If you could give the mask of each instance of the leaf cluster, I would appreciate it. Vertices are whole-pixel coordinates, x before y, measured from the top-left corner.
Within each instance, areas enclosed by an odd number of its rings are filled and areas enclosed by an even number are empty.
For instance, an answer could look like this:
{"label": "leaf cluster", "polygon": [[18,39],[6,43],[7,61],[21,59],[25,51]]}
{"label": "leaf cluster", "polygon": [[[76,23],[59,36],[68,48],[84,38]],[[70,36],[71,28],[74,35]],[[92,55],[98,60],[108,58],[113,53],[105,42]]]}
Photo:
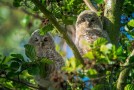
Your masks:
{"label": "leaf cluster", "polygon": [[[91,46],[90,44],[91,50],[90,49],[89,52],[82,56],[85,58],[85,65],[83,66],[82,64],[78,63],[76,59],[74,58],[72,58],[68,60],[66,60],[66,64],[64,68],[63,66],[63,70],[64,70],[69,73],[68,74],[69,77],[73,74],[73,76],[70,80],[69,78],[69,82],[70,87],[75,87],[72,85],[75,85],[77,88],[81,89],[85,88],[86,89],[90,87],[91,88],[97,80],[97,84],[91,89],[96,90],[108,90],[106,89],[116,90],[116,84],[118,77],[120,73],[125,67],[122,67],[122,66],[125,62],[128,56],[125,51],[121,46],[117,48],[113,45],[109,43],[106,42],[108,41],[103,38],[98,38]],[[130,73],[129,78],[127,78],[127,82],[125,83],[131,83],[132,78],[134,74],[132,69],[133,65],[131,66],[130,66],[132,70]],[[84,82],[81,80],[86,77],[91,79]],[[133,63],[133,56],[129,59],[129,63]],[[75,83],[79,82],[78,85],[73,83],[75,82]],[[82,85],[84,86],[79,86],[79,84]],[[127,88],[128,86],[124,87]],[[77,78],[76,80],[74,79]]]}
{"label": "leaf cluster", "polygon": [[[27,44],[23,47],[25,47],[25,53],[28,58],[29,59],[25,59],[21,54],[11,54],[11,55],[7,57],[5,56],[6,57],[1,56],[0,59],[0,82],[4,82],[5,83],[0,83],[3,86],[5,86],[10,89],[19,88],[20,88],[20,87],[24,89],[27,88],[37,88],[37,85],[35,83],[33,76],[42,73],[41,69],[39,68],[43,68],[40,66],[48,65],[53,63],[52,60],[50,60],[44,57],[42,58],[40,58],[36,56],[36,52],[34,46],[32,46],[28,44]],[[46,76],[45,70],[44,69],[43,76]],[[31,86],[28,85],[32,84],[31,85]],[[34,87],[35,85],[36,87]]]}

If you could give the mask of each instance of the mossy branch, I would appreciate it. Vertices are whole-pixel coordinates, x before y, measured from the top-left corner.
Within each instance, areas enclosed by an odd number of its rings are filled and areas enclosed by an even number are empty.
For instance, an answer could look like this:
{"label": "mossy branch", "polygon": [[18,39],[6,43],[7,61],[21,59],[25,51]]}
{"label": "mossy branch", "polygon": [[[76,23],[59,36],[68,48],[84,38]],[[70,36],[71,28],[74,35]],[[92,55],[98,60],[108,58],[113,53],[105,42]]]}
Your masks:
{"label": "mossy branch", "polygon": [[130,69],[130,67],[127,67],[121,71],[119,75],[119,77],[117,83],[117,90],[124,90],[124,88],[126,85],[127,76],[128,76]]}
{"label": "mossy branch", "polygon": [[52,14],[52,13],[49,12],[46,8],[47,7],[45,7],[41,4],[42,3],[38,1],[40,0],[32,0],[33,3],[37,6],[38,6],[39,9],[50,21],[58,30],[63,36],[63,37],[66,41],[67,43],[70,47],[71,48],[76,59],[79,60],[83,65],[84,63],[84,61],[77,48],[71,39],[66,32],[65,29],[60,26],[56,19]]}
{"label": "mossy branch", "polygon": [[[130,54],[126,60],[126,63],[122,66],[127,66],[129,67],[127,67],[120,72],[119,77],[117,83],[117,90],[124,90],[124,88],[126,85],[127,76],[128,76],[131,69],[131,62],[130,64],[129,61],[130,57],[134,55],[134,49],[131,54]],[[129,66],[129,65],[130,65],[130,66]]]}

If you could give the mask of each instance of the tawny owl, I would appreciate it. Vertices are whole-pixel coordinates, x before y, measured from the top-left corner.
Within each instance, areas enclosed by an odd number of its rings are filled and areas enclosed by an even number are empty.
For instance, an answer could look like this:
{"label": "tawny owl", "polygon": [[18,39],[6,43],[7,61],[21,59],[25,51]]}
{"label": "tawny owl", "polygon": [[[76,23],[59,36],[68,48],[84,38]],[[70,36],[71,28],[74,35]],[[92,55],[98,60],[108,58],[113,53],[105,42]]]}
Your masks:
{"label": "tawny owl", "polygon": [[42,68],[43,66],[46,73],[47,71],[47,75],[46,76],[38,75],[35,76],[35,79],[39,85],[39,86],[43,88],[42,90],[44,90],[45,87],[48,90],[60,90],[59,88],[55,89],[54,88],[56,87],[53,87],[54,83],[52,80],[49,80],[54,76],[51,76],[55,74],[54,73],[56,70],[57,72],[60,71],[62,66],[64,66],[64,61],[60,54],[55,50],[55,45],[53,40],[49,33],[48,33],[45,35],[41,35],[39,34],[39,30],[37,30],[33,32],[29,41],[29,44],[34,46],[36,50],[36,52],[38,57],[44,57],[48,59],[53,61],[53,64],[51,64],[46,67],[46,65],[42,66]]}
{"label": "tawny owl", "polygon": [[107,36],[108,38],[107,34],[103,29],[102,23],[101,22],[99,18],[95,12],[88,10],[84,10],[86,11],[81,12],[77,19],[76,24],[76,36],[75,43],[79,50],[82,55],[88,52],[89,48],[89,44],[92,44],[96,39],[100,37],[104,37],[104,38],[108,39]]}

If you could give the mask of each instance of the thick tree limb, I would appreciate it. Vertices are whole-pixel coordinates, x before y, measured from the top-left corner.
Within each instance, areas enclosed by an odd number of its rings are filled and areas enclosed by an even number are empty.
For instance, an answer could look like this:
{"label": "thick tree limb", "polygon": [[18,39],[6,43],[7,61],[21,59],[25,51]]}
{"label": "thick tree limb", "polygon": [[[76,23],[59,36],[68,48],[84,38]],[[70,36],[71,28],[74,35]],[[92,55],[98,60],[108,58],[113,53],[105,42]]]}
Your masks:
{"label": "thick tree limb", "polygon": [[[123,65],[128,67],[125,67],[126,68],[121,71],[117,82],[117,90],[124,90],[124,88],[126,86],[126,80],[127,80],[127,77],[129,75],[129,72],[131,70],[131,67],[132,65],[130,65],[131,63],[129,63],[129,60],[131,56],[133,56],[134,55],[134,49],[131,54],[128,56],[128,58],[126,59],[126,63]],[[129,64],[130,66],[128,66]]]}
{"label": "thick tree limb", "polygon": [[36,5],[36,7],[37,5],[40,10],[50,21],[58,30],[63,36],[63,37],[66,41],[68,45],[69,45],[73,52],[76,59],[79,60],[83,65],[84,63],[84,61],[78,50],[75,45],[71,39],[65,31],[65,29],[60,26],[56,19],[52,14],[52,13],[49,12],[39,1],[40,0],[30,0]]}
{"label": "thick tree limb", "polygon": [[97,10],[92,4],[90,1],[91,0],[83,0],[89,9],[95,12],[97,12]]}
{"label": "thick tree limb", "polygon": [[104,20],[102,21],[104,21],[103,25],[104,23],[103,27],[105,31],[106,30],[109,35],[110,39],[112,43],[113,44],[117,45],[118,43],[119,34],[120,30],[119,32],[120,24],[120,17],[122,13],[122,9],[124,1],[125,0],[105,0],[105,5],[104,16]]}

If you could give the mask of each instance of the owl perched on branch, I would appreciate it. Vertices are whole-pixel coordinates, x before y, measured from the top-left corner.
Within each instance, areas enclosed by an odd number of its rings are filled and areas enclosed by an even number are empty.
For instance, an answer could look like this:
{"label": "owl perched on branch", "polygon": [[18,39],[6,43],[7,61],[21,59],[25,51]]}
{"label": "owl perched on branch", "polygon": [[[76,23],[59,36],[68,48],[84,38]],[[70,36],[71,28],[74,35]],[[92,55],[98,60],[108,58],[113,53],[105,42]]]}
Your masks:
{"label": "owl perched on branch", "polygon": [[51,79],[58,79],[58,78],[55,74],[59,75],[58,74],[60,70],[61,72],[61,67],[64,66],[64,61],[62,57],[55,49],[55,45],[53,40],[49,33],[48,33],[45,35],[40,35],[39,30],[37,30],[33,32],[29,41],[29,44],[34,46],[38,57],[40,58],[44,57],[48,59],[53,61],[53,64],[47,65],[47,66],[42,64],[41,72],[43,70],[44,73],[45,71],[47,75],[43,76],[44,75],[37,75],[35,76],[35,80],[36,80],[39,86],[40,90],[61,90],[61,87],[59,86],[57,87],[53,85],[56,85],[57,82],[53,82],[55,81]]}
{"label": "owl perched on branch", "polygon": [[103,27],[101,22],[99,18],[95,12],[88,10],[84,10],[86,11],[81,12],[77,19],[76,24],[76,36],[75,43],[81,54],[82,55],[88,52],[89,50],[89,44],[91,44],[96,40],[101,37],[103,37],[109,40],[108,37],[107,33],[103,30]]}

